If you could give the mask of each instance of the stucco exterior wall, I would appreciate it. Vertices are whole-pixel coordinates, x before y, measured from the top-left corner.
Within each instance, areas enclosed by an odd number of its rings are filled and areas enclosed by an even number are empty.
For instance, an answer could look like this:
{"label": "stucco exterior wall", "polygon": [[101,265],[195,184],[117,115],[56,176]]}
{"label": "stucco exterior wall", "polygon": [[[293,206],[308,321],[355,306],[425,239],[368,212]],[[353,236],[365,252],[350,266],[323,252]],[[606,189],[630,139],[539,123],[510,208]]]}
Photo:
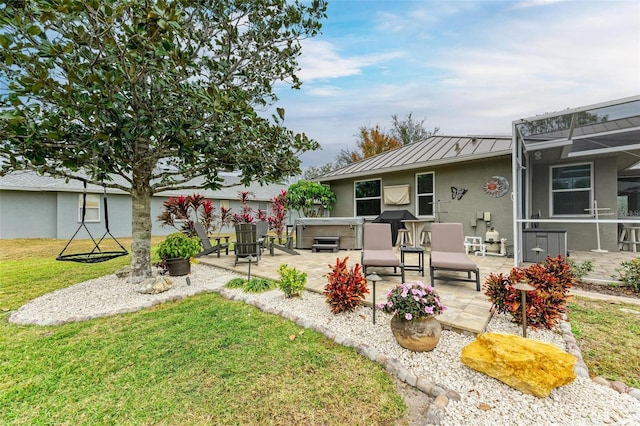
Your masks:
{"label": "stucco exterior wall", "polygon": [[[550,210],[550,167],[564,164],[568,165],[589,162],[593,163],[594,198],[597,202],[599,208],[609,208],[610,210],[602,211],[600,219],[616,219],[617,193],[617,169],[615,157],[595,158],[597,159],[545,164],[536,164],[532,165],[531,200],[531,210],[529,216],[540,211],[540,219],[554,219]],[[597,248],[596,224],[564,223],[544,223],[539,226],[543,228],[567,229],[567,246],[568,250],[586,251]],[[600,248],[611,251],[618,251],[618,224],[600,224]],[[562,219],[577,219],[577,217],[562,217]]]}
{"label": "stucco exterior wall", "polygon": [[[500,237],[508,239],[507,245],[512,245],[512,203],[510,195],[511,189],[503,197],[494,197],[484,192],[483,185],[491,176],[504,176],[511,184],[511,162],[508,156],[459,164],[427,168],[395,173],[389,173],[366,177],[352,178],[333,181],[329,183],[337,198],[337,204],[331,212],[331,217],[355,217],[354,204],[354,181],[381,177],[383,186],[410,184],[410,204],[398,206],[381,205],[381,210],[407,210],[417,216],[416,195],[416,174],[434,171],[435,199],[441,201],[441,213],[438,218],[443,222],[459,222],[463,224],[465,235],[484,237],[487,231],[493,226],[500,233]],[[459,199],[452,199],[452,186],[458,190],[467,189],[466,193]],[[487,222],[481,219],[476,219],[478,215],[483,216],[484,211],[490,213],[491,221]],[[437,215],[431,217],[421,216],[433,222],[438,219]],[[374,218],[367,217],[368,222]]]}
{"label": "stucco exterior wall", "polygon": [[56,233],[57,210],[55,193],[48,193],[8,191],[2,190],[0,194],[0,239],[23,238],[54,238]]}
{"label": "stucco exterior wall", "polygon": [[[0,190],[0,239],[27,238],[47,238],[70,239],[80,225],[79,208],[81,193],[75,192],[57,192]],[[110,232],[117,238],[131,236],[132,216],[130,196],[125,194],[108,194],[108,210]],[[152,236],[163,236],[177,231],[172,227],[163,227],[157,220],[163,209],[163,202],[170,197],[154,196],[151,201]],[[96,222],[85,221],[87,227],[94,237],[100,237],[105,231],[105,219],[104,208],[101,199],[100,206],[100,220]],[[256,212],[259,207],[269,213],[269,201],[254,201],[249,202]],[[229,200],[229,204],[233,212],[240,212],[240,204],[238,200]],[[288,224],[294,224],[299,213],[289,212]],[[232,225],[219,230],[223,234],[230,234],[234,232]],[[75,238],[81,239],[88,238],[87,232],[82,229]],[[221,200],[214,198],[213,202],[217,213],[219,213]]]}

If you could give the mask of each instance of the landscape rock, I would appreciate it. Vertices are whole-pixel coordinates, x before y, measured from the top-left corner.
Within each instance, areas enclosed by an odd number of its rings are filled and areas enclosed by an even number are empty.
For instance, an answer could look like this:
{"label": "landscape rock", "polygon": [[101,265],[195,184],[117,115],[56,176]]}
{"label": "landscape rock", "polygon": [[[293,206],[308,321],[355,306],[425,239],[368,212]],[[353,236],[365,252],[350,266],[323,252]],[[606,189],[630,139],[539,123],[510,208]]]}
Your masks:
{"label": "landscape rock", "polygon": [[620,393],[628,393],[630,389],[629,388],[625,383],[618,381],[611,381],[610,384],[611,388],[615,390]]}
{"label": "landscape rock", "polygon": [[536,340],[524,338],[516,335],[500,333],[484,333],[477,336],[476,340],[463,348],[461,359],[462,363],[471,368],[493,377],[522,392],[539,397],[547,397],[554,388],[570,383],[577,377],[574,368],[576,357],[565,352],[550,344]]}
{"label": "landscape rock", "polygon": [[137,290],[138,293],[147,294],[157,294],[162,293],[170,289],[173,285],[173,281],[166,277],[162,276],[158,276],[154,278],[149,278],[142,281],[140,286]]}
{"label": "landscape rock", "polygon": [[593,381],[594,382],[607,387],[610,387],[610,382],[606,379],[601,376],[597,376],[592,379]]}
{"label": "landscape rock", "polygon": [[126,265],[128,266],[125,266],[116,271],[115,274],[118,278],[127,278],[129,277],[132,270],[131,266],[130,265]]}

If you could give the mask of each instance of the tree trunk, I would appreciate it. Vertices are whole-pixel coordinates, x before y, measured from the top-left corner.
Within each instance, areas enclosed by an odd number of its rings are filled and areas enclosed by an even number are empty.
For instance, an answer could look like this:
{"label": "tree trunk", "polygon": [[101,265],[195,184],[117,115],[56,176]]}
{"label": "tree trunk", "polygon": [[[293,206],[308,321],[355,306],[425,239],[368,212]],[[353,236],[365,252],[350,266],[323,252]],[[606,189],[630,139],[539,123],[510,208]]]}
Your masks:
{"label": "tree trunk", "polygon": [[150,251],[151,241],[151,199],[152,191],[150,187],[149,182],[134,173],[134,180],[131,192],[132,206],[132,229],[131,282],[136,284],[151,276],[151,255]]}

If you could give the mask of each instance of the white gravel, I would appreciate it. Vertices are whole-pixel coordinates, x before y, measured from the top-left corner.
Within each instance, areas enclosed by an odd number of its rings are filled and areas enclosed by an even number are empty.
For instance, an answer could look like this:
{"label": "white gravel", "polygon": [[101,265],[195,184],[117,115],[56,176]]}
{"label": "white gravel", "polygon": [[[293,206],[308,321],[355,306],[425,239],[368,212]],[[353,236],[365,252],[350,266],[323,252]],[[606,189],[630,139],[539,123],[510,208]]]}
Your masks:
{"label": "white gravel", "polygon": [[[354,312],[335,315],[331,313],[322,295],[306,292],[299,298],[286,299],[281,291],[276,290],[258,294],[245,294],[238,290],[222,290],[227,297],[240,298],[265,310],[279,312],[289,318],[297,318],[308,327],[324,329],[338,342],[344,342],[399,361],[404,370],[415,376],[429,378],[433,383],[460,395],[460,401],[450,397],[442,424],[455,425],[636,425],[640,424],[640,401],[627,394],[621,394],[610,388],[579,376],[571,384],[555,389],[546,399],[524,394],[494,379],[466,367],[460,361],[460,354],[463,347],[473,341],[473,337],[443,330],[439,345],[432,351],[423,353],[411,352],[400,347],[391,334],[388,315],[378,311],[376,315],[376,325],[372,324],[372,308],[361,307]],[[237,275],[221,269],[203,265],[192,265],[189,286],[185,277],[174,278],[174,287],[168,291],[157,295],[148,295],[137,293],[134,286],[112,275],[84,282],[34,299],[11,314],[9,321],[20,324],[54,325],[129,312],[202,292],[220,291],[226,282]],[[486,331],[520,334],[522,329],[501,315],[495,315]],[[528,330],[527,336],[554,344],[564,350],[568,349],[560,330],[535,332]]]}

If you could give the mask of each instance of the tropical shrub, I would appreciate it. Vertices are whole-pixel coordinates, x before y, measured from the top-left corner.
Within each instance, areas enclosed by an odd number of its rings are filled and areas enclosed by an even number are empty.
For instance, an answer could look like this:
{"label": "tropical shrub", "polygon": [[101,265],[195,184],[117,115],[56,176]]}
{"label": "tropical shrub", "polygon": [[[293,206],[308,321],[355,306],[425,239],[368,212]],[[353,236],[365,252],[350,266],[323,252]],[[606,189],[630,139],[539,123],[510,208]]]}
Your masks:
{"label": "tropical shrub", "polygon": [[576,280],[579,280],[594,270],[594,266],[593,261],[587,260],[581,263],[576,263],[572,258],[567,258],[567,261],[571,269],[573,276]]}
{"label": "tropical shrub", "polygon": [[247,279],[238,277],[237,277],[228,281],[224,286],[224,287],[229,288],[244,288],[247,282]]}
{"label": "tropical shrub", "polygon": [[279,240],[282,244],[282,237],[287,217],[287,190],[282,190],[278,195],[272,198],[270,206],[272,215],[267,218],[270,229],[274,229]]}
{"label": "tropical shrub", "polygon": [[[640,257],[638,257],[629,261],[624,261],[621,263],[621,267],[616,269],[616,272],[618,272],[620,280],[629,286],[636,290],[640,290]],[[616,278],[615,276],[612,278]]]}
{"label": "tropical shrub", "polygon": [[267,291],[275,288],[275,284],[272,280],[261,278],[255,277],[248,280],[245,285],[244,288],[245,291],[253,293],[257,293]]}
{"label": "tropical shrub", "polygon": [[254,195],[251,191],[238,191],[238,198],[240,202],[240,213],[234,213],[231,218],[231,222],[235,225],[243,223],[254,223],[256,219],[260,221],[267,221],[267,215],[263,210],[259,209],[256,211],[250,206],[249,201]]}
{"label": "tropical shrub", "polygon": [[[170,226],[189,235],[195,235],[194,225],[194,221],[199,221],[207,232],[216,229],[215,221],[220,218],[215,212],[215,208],[211,200],[207,200],[201,195],[195,193],[188,196],[183,196],[171,197],[162,203],[164,209],[157,219],[161,224],[161,226]],[[221,227],[225,223],[220,223]]]}
{"label": "tropical shrub", "polygon": [[357,264],[350,269],[347,266],[348,257],[345,257],[343,261],[337,258],[335,265],[329,265],[331,272],[325,275],[329,279],[324,289],[326,301],[331,307],[331,311],[335,314],[346,311],[352,311],[357,307],[361,305],[365,294],[369,292],[366,283],[360,264]]}
{"label": "tropical shrub", "polygon": [[284,292],[286,298],[291,298],[289,297],[299,296],[304,289],[307,281],[307,273],[299,271],[295,267],[290,267],[286,264],[281,264],[278,270],[280,274],[281,278],[277,283],[280,290]]}
{"label": "tropical shrub", "polygon": [[307,217],[317,217],[321,216],[325,210],[330,211],[336,202],[336,197],[334,193],[329,187],[318,182],[301,180],[289,186],[287,194],[287,201],[290,208],[300,211]]}
{"label": "tropical shrub", "polygon": [[509,313],[517,324],[522,324],[521,295],[513,286],[519,282],[526,282],[536,288],[527,292],[526,309],[527,325],[533,329],[542,328],[550,329],[554,327],[566,311],[568,292],[574,281],[570,265],[562,255],[555,258],[547,257],[544,264],[534,264],[525,269],[513,267],[509,276],[490,274],[484,284],[484,293],[490,298],[496,311],[500,313]]}

